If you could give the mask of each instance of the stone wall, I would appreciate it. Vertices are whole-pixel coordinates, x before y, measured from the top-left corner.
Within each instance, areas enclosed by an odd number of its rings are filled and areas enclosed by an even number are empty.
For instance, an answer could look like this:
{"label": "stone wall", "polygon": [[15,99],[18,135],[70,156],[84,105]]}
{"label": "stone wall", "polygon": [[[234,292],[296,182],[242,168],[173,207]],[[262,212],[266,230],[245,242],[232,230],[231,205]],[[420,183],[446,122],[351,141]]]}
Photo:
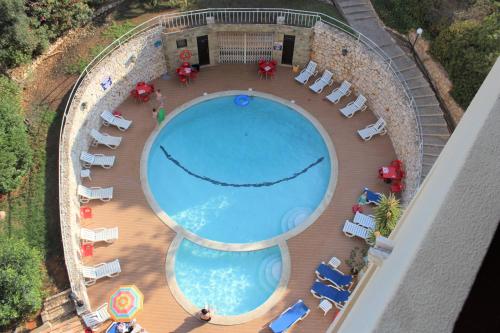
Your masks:
{"label": "stone wall", "polygon": [[[105,110],[113,110],[128,97],[136,82],[143,81],[147,82],[157,78],[162,73],[166,73],[166,66],[161,45],[161,27],[157,27],[142,33],[116,49],[85,76],[77,90],[68,112],[63,138],[60,148],[60,160],[62,167],[60,173],[62,184],[60,191],[61,227],[63,236],[66,264],[72,288],[88,305],[88,301],[80,270],[81,260],[78,215],[80,205],[77,196],[77,187],[80,182],[80,174],[81,166],[79,158],[82,151],[88,150],[90,143],[90,130],[101,128],[100,114]],[[112,85],[104,91],[100,83],[109,77],[112,81]]]}
{"label": "stone wall", "polygon": [[[191,63],[198,63],[197,36],[208,35],[209,42],[210,62],[211,65],[217,64],[219,58],[217,32],[250,32],[274,33],[274,42],[283,42],[284,35],[291,35],[295,36],[295,41],[293,59],[293,64],[302,66],[306,64],[310,58],[310,54],[313,31],[311,28],[297,27],[282,25],[250,24],[210,24],[205,26],[187,29],[178,31],[174,30],[166,30],[163,34],[163,41],[165,56],[168,68],[172,70],[180,66],[181,62],[179,55],[181,51],[187,49],[192,53]],[[282,54],[282,50],[273,50],[273,58],[281,63]],[[187,47],[177,49],[176,41],[182,39],[187,39]]]}
{"label": "stone wall", "polygon": [[[345,33],[320,22],[315,25],[312,46],[312,59],[317,62],[320,70],[328,69],[334,73],[334,81],[339,82],[345,80],[352,82],[354,93],[364,95],[367,99],[367,105],[374,114],[386,120],[388,132],[398,158],[404,161],[406,170],[406,188],[402,197],[404,204],[409,201],[417,189],[421,167],[421,161],[419,149],[420,143],[418,132],[418,126],[414,112],[410,106],[403,87],[382,59],[366,46]],[[347,49],[347,56],[342,56],[342,49]]]}

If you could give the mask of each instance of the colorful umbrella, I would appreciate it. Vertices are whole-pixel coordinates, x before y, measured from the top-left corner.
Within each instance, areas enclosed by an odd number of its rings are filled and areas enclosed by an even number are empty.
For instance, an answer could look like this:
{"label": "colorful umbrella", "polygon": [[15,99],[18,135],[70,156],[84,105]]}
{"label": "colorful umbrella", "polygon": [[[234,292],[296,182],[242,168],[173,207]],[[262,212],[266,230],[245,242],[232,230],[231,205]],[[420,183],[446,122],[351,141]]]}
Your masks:
{"label": "colorful umbrella", "polygon": [[108,311],[114,321],[125,322],[131,321],[142,308],[143,306],[143,295],[135,285],[127,285],[121,287],[113,293],[110,297],[108,304]]}

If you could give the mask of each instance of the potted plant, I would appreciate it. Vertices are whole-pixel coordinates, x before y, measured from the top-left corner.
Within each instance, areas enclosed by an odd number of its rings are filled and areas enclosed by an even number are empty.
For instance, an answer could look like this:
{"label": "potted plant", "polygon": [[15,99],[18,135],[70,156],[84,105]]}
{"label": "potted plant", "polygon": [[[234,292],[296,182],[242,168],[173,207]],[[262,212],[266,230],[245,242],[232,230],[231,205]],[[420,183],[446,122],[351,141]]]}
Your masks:
{"label": "potted plant", "polygon": [[366,265],[367,263],[366,256],[367,258],[368,247],[355,247],[351,252],[349,259],[345,260],[346,264],[351,268],[351,274],[354,275],[358,275],[363,269]]}
{"label": "potted plant", "polygon": [[382,194],[380,204],[374,209],[374,213],[376,225],[374,230],[367,239],[367,243],[371,245],[375,244],[376,237],[377,235],[385,237],[389,237],[389,236],[395,228],[399,219],[401,215],[401,210],[399,201],[392,193],[388,196]]}

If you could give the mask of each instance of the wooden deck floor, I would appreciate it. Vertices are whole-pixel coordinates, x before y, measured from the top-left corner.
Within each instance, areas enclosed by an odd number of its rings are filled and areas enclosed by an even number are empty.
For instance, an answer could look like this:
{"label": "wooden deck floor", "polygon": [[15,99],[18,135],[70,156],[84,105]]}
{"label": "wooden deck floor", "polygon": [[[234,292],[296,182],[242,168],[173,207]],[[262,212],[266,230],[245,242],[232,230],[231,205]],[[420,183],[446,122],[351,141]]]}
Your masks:
{"label": "wooden deck floor", "polygon": [[[125,117],[134,121],[133,125],[125,134],[109,127],[102,130],[112,135],[123,135],[122,145],[115,152],[105,148],[92,148],[90,152],[116,154],[118,162],[109,170],[93,167],[92,172],[92,181],[84,181],[87,186],[114,186],[114,199],[108,203],[92,202],[94,218],[81,221],[86,228],[119,226],[119,240],[110,245],[96,245],[93,257],[84,259],[87,266],[119,258],[123,271],[117,278],[101,280],[87,289],[93,309],[106,302],[111,291],[123,284],[136,284],[145,295],[145,308],[137,317],[139,323],[151,333],[220,332],[268,332],[267,324],[290,304],[301,297],[311,309],[310,315],[294,328],[294,332],[324,332],[334,318],[331,311],[325,318],[317,306],[319,301],[311,296],[309,289],[315,279],[314,270],[316,265],[334,255],[344,260],[348,258],[352,248],[363,243],[345,236],[341,231],[345,219],[352,218],[351,208],[365,185],[379,191],[387,192],[388,187],[377,179],[377,169],[396,157],[390,139],[386,136],[374,138],[369,142],[362,142],[355,131],[377,119],[369,110],[349,119],[343,118],[334,105],[323,98],[332,88],[318,95],[294,81],[290,68],[280,66],[275,80],[259,80],[256,65],[220,65],[202,69],[196,81],[188,87],[181,87],[175,77],[169,80],[158,79],[154,83],[166,99],[167,112],[206,92],[251,88],[287,99],[292,99],[320,121],[329,134],[335,147],[339,163],[338,181],[333,200],[319,219],[307,230],[288,241],[292,264],[290,283],[283,299],[270,311],[262,317],[238,326],[219,326],[202,323],[185,312],[170,293],[165,274],[165,260],[167,251],[175,233],[159,220],[148,204],[142,191],[139,174],[140,158],[145,142],[155,125],[151,110],[155,103],[137,104],[129,98],[119,108]],[[340,103],[341,107],[356,97],[354,93]],[[340,267],[345,273],[350,269],[344,264]]]}

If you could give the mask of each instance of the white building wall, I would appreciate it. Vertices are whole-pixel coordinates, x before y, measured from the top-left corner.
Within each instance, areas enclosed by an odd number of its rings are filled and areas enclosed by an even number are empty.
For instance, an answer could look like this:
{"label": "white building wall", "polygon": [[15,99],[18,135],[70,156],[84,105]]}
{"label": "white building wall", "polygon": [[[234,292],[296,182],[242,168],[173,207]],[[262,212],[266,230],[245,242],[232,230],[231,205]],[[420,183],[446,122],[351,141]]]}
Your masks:
{"label": "white building wall", "polygon": [[[393,238],[396,244],[393,252],[368,282],[365,289],[346,317],[338,332],[345,333],[382,332],[423,332],[428,333],[451,332],[500,220],[500,98],[500,59],[495,65],[475,97],[442,153],[403,216]],[[483,321],[488,318],[476,318]]]}

